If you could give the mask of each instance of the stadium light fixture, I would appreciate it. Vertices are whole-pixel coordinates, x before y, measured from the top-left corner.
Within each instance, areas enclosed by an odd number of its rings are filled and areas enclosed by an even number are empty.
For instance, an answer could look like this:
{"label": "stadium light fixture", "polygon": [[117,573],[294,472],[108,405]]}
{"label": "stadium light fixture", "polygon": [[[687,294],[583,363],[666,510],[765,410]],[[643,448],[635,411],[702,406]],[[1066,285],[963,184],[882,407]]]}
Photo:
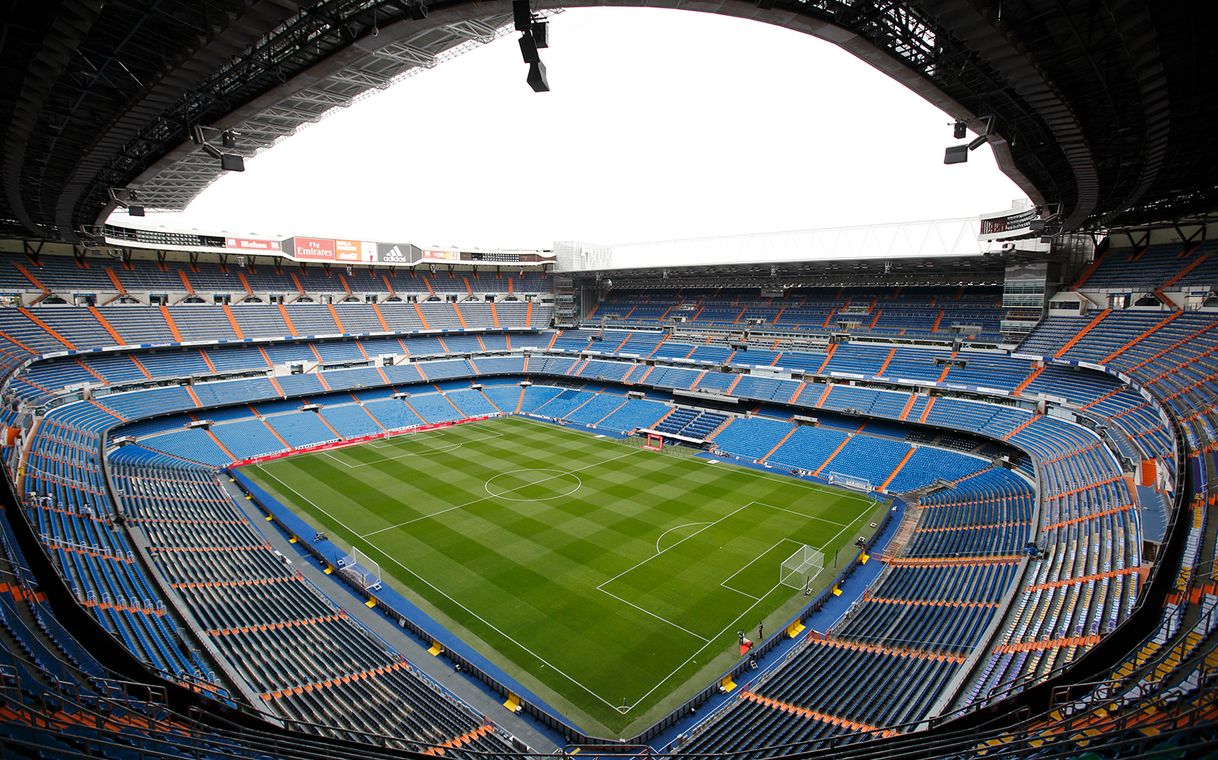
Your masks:
{"label": "stadium light fixture", "polygon": [[534,92],[546,92],[550,91],[545,67],[540,58],[538,50],[548,47],[548,24],[542,19],[534,16],[530,8],[530,0],[512,0],[514,28],[522,34],[518,42],[524,62],[530,66],[526,80]]}
{"label": "stadium light fixture", "polygon": [[[220,161],[221,169],[227,171],[244,172],[244,158],[238,154],[222,152],[213,145],[208,143],[204,132],[205,128],[199,125],[190,125],[189,130],[190,141],[200,146],[203,152]],[[219,132],[223,147],[231,149],[236,147],[236,139],[237,133],[227,130]],[[215,132],[214,128],[207,128]]]}
{"label": "stadium light fixture", "polygon": [[950,146],[946,148],[944,160],[944,164],[954,164],[967,162],[968,158],[968,145],[960,145],[958,146]]}
{"label": "stadium light fixture", "polygon": [[145,217],[145,207],[139,202],[135,189],[109,188],[109,195],[111,199],[118,206],[125,209],[130,217]]}
{"label": "stadium light fixture", "polygon": [[513,0],[512,6],[513,12],[514,27],[516,31],[525,32],[530,32],[533,22],[529,0]]}
{"label": "stadium light fixture", "polygon": [[[986,143],[988,136],[993,133],[994,117],[991,115],[984,118],[985,125],[978,137],[965,145],[950,146],[945,150],[944,164],[955,164],[967,162],[969,152],[976,149]],[[965,122],[956,122],[954,129],[954,136],[959,139],[967,135],[962,128]]]}
{"label": "stadium light fixture", "polygon": [[210,156],[219,159],[222,171],[244,172],[244,167],[243,157],[237,154],[223,153],[212,145],[206,143],[202,145],[202,150]]}
{"label": "stadium light fixture", "polygon": [[531,64],[540,62],[538,47],[532,34],[523,34],[518,41],[522,57],[525,63]]}

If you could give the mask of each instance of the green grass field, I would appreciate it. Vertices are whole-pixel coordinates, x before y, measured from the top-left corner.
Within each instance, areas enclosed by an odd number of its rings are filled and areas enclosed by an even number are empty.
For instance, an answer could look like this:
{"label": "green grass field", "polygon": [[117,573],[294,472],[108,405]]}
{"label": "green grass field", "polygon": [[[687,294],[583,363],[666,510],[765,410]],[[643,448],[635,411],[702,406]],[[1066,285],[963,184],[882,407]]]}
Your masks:
{"label": "green grass field", "polygon": [[738,658],[736,631],[743,628],[752,639],[760,622],[775,631],[804,600],[800,592],[778,584],[781,563],[804,543],[823,551],[827,565],[821,585],[834,574],[835,554],[873,522],[877,505],[864,497],[750,469],[653,453],[629,443],[520,418],[501,418],[330,451],[286,458],[245,469],[250,476],[343,545],[354,545],[378,563],[388,581],[590,732],[619,735],[690,696]]}

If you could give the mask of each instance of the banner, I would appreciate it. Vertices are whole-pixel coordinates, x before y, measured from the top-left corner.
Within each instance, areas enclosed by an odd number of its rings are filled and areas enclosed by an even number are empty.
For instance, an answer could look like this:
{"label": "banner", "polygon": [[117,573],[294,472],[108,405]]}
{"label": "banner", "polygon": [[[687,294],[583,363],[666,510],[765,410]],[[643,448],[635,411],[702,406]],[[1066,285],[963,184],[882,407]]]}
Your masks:
{"label": "banner", "polygon": [[424,250],[422,256],[423,260],[436,261],[459,261],[461,257],[460,251],[428,250]]}
{"label": "banner", "polygon": [[245,251],[280,252],[281,250],[279,241],[256,239],[232,238],[225,238],[225,248]]}
{"label": "banner", "polygon": [[335,257],[337,261],[348,262],[362,262],[361,255],[364,243],[360,241],[344,240],[340,239],[335,241]]}
{"label": "banner", "polygon": [[408,265],[419,260],[419,249],[413,245],[407,244],[377,243],[376,248],[376,257],[374,261],[385,264]]}
{"label": "banner", "polygon": [[325,239],[294,237],[291,241],[291,253],[297,260],[314,261],[333,261],[335,257],[335,241],[331,239]]}

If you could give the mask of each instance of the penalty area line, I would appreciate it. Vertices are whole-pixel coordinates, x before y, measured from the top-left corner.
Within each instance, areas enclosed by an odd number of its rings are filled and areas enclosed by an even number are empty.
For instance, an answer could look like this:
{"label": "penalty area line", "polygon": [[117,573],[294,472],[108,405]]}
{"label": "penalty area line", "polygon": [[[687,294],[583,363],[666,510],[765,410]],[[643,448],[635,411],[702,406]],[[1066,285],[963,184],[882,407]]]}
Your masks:
{"label": "penalty area line", "polygon": [[365,538],[357,534],[344,522],[334,517],[330,512],[279,479],[263,471],[267,477],[308,503],[345,529],[353,536],[364,543],[368,549],[375,552],[431,588],[458,607],[567,680],[591,696],[609,707],[620,711],[620,706],[610,702],[558,667],[496,626],[437,586],[405,565],[395,557]]}

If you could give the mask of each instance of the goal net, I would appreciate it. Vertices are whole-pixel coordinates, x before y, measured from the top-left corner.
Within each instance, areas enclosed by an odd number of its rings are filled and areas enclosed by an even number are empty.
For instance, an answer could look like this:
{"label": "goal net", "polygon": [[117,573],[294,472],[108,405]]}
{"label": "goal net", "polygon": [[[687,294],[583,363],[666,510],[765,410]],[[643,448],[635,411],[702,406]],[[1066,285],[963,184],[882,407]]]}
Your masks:
{"label": "goal net", "polygon": [[849,488],[870,493],[875,489],[870,481],[864,478],[836,472],[830,472],[828,480],[829,484],[840,485]]}
{"label": "goal net", "polygon": [[803,545],[782,563],[780,571],[780,584],[789,587],[802,590],[807,590],[812,581],[824,568],[824,558],[821,552],[807,545]]}
{"label": "goal net", "polygon": [[364,553],[353,547],[351,553],[338,560],[337,568],[340,573],[358,583],[365,590],[378,590],[381,585],[381,571],[378,563],[372,560]]}

